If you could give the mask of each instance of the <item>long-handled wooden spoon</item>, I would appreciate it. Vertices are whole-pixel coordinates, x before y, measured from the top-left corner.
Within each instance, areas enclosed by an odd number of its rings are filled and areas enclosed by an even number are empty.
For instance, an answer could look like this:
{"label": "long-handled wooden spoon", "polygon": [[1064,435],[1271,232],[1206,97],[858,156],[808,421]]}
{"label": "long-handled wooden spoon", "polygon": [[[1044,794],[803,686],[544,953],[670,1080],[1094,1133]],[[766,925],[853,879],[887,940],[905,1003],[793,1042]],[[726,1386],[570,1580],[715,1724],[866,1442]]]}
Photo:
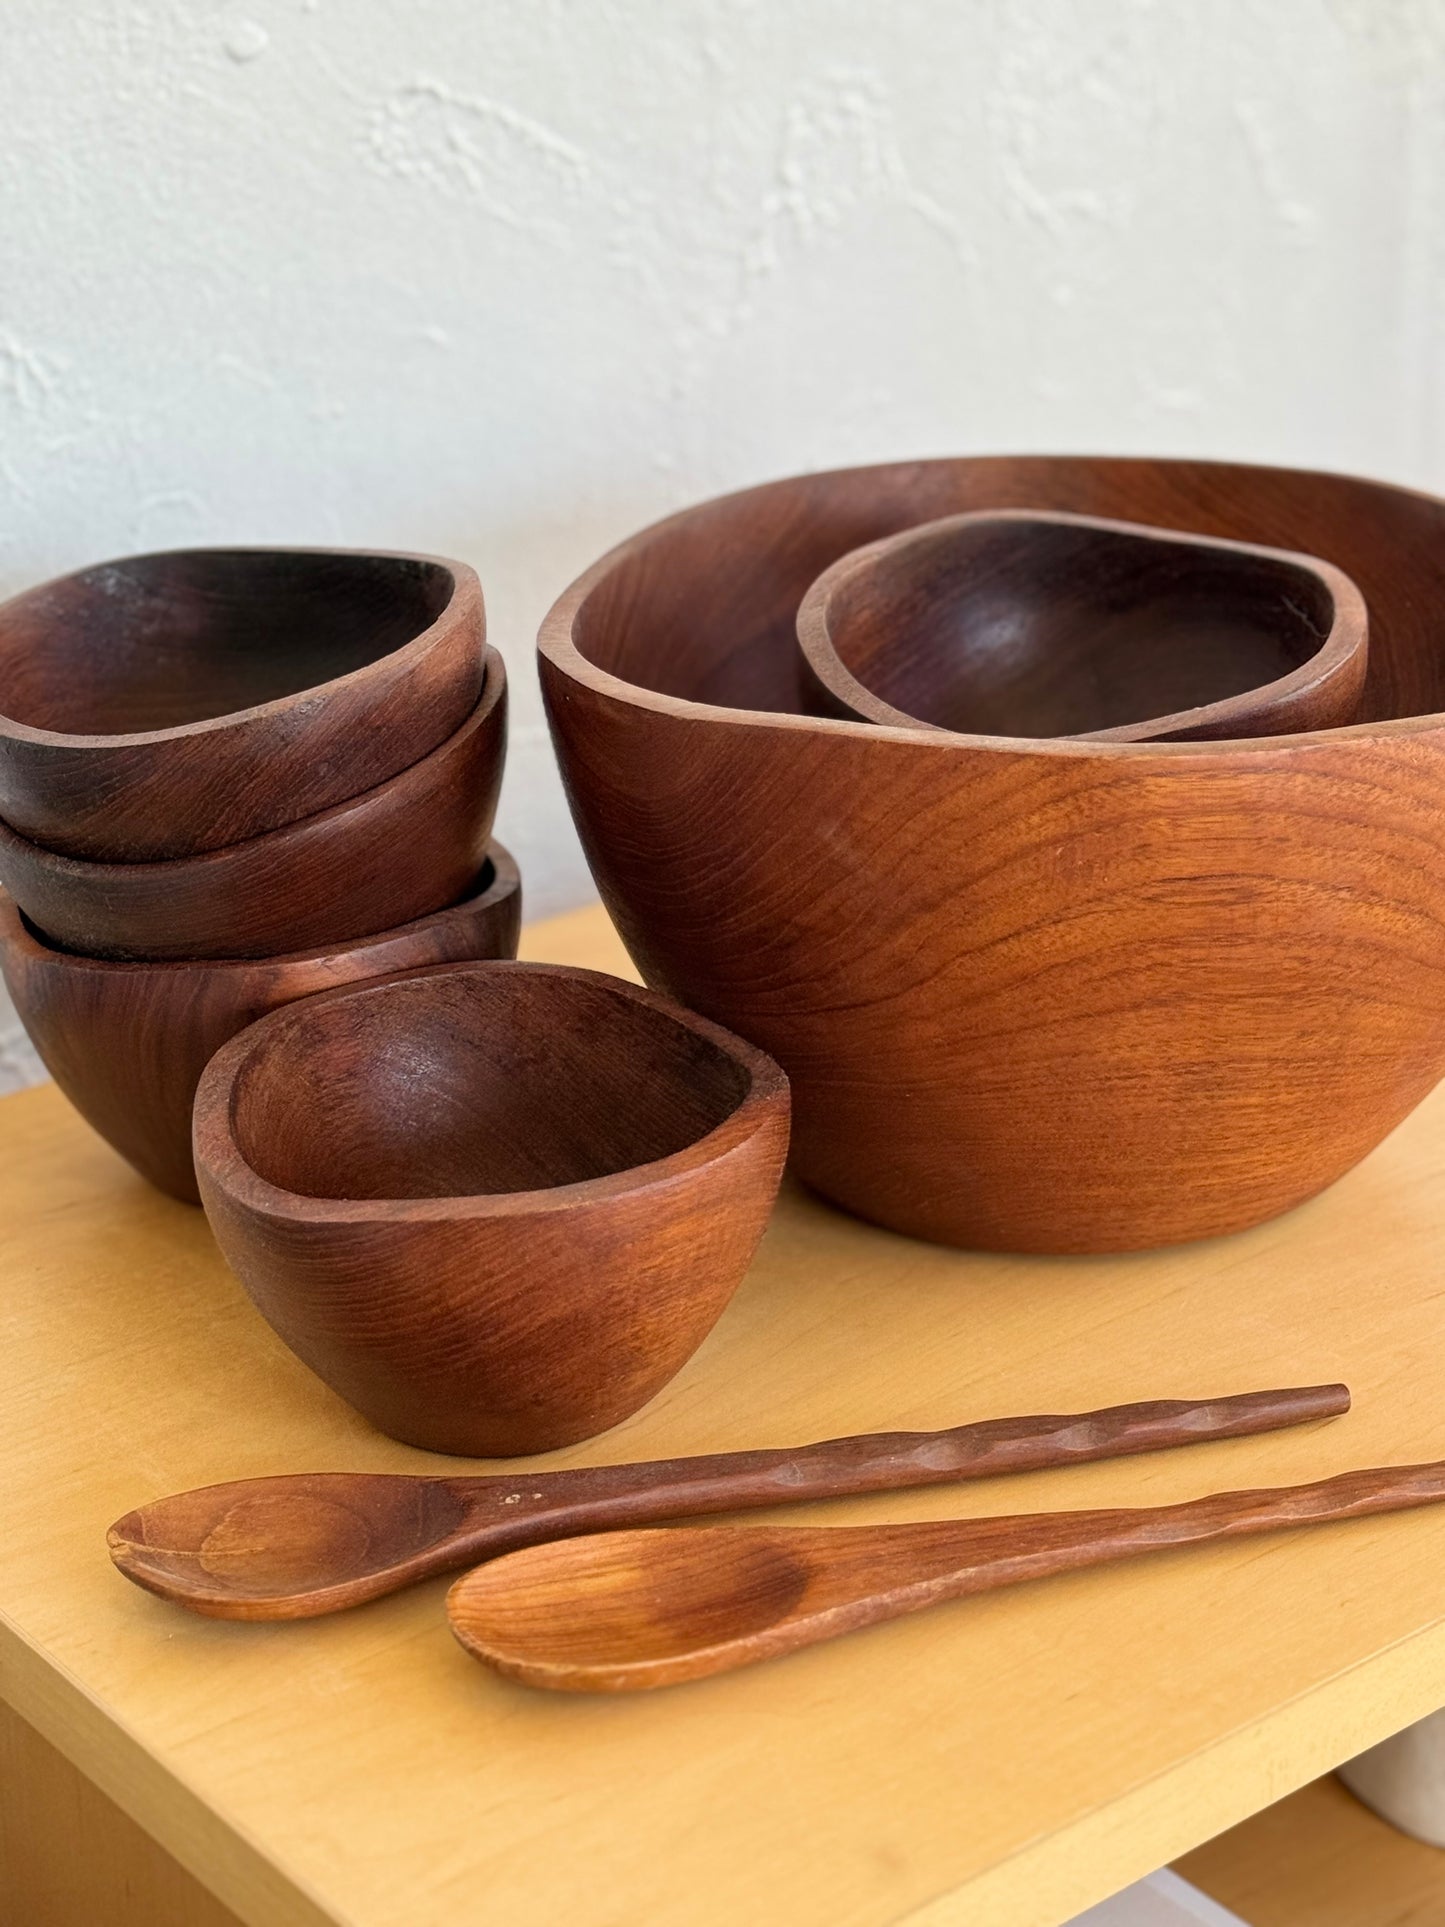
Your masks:
{"label": "long-handled wooden spoon", "polygon": [[863,1435],[793,1449],[752,1451],[635,1464],[475,1477],[318,1473],[262,1478],[217,1485],[158,1500],[127,1514],[109,1529],[110,1554],[122,1573],[144,1588],[210,1616],[252,1620],[312,1617],[373,1599],[425,1578],[547,1540],[728,1510],[970,1479],[1157,1450],[1200,1441],[1272,1430],[1347,1412],[1350,1392],[1337,1384],[1244,1394],[1215,1400],[1134,1403],[1080,1415],[1001,1418],[937,1432]]}
{"label": "long-handled wooden spoon", "polygon": [[185,1491],[130,1512],[110,1527],[110,1557],[134,1584],[216,1619],[310,1619],[522,1547],[590,1532],[863,1491],[889,1491],[1077,1463],[1281,1428],[1350,1411],[1348,1386],[1297,1386],[1281,1391],[1251,1391],[1223,1399],[1174,1399],[1060,1416],[993,1418],[945,1432],[880,1432],[781,1451],[755,1451],[477,1478],[360,1472],[301,1472]]}
{"label": "long-handled wooden spoon", "polygon": [[466,1649],[504,1673],[534,1686],[581,1692],[616,1692],[659,1687],[729,1670],[947,1600],[1153,1551],[1430,1504],[1445,1499],[1444,1462],[1362,1470],[1306,1485],[1220,1494],[1159,1508],[1084,1511],[850,1528],[717,1527],[611,1533],[577,1543],[541,1545],[500,1559],[458,1580],[447,1599],[451,1628]]}

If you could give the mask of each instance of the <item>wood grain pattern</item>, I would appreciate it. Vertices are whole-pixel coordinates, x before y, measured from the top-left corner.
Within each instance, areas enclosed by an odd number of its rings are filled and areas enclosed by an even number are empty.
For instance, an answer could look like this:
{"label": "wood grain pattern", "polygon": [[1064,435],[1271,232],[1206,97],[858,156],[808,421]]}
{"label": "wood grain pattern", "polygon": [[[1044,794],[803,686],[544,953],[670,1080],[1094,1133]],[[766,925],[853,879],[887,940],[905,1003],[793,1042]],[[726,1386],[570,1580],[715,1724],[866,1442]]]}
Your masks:
{"label": "wood grain pattern", "polygon": [[522,908],[521,879],[510,853],[494,841],[475,887],[460,903],[385,932],[350,943],[270,958],[144,963],[104,960],[57,949],[28,925],[10,898],[0,891],[0,970],[26,1030],[48,1070],[89,1124],[149,1181],[176,1198],[199,1204],[191,1147],[192,1107],[201,1072],[221,1045],[264,1014],[301,997],[362,980],[451,961],[515,957]]}
{"label": "wood grain pattern", "polygon": [[1255,1927],[1437,1927],[1445,1917],[1445,1855],[1402,1834],[1372,1814],[1335,1779],[1327,1777],[1312,1783],[1179,1860],[1178,1872]]}
{"label": "wood grain pattern", "polygon": [[1087,517],[997,511],[941,519],[854,550],[822,573],[798,605],[797,631],[806,669],[827,713],[888,725],[1029,738],[1068,736],[1114,741],[1227,739],[1293,733],[1353,722],[1368,668],[1368,620],[1362,597],[1347,576],[1316,558]]}
{"label": "wood grain pattern", "polygon": [[242,1927],[240,1920],[38,1734],[0,1701],[0,1917],[7,1927]]}
{"label": "wood grain pattern", "polygon": [[99,863],[63,856],[28,840],[0,822],[0,880],[27,917],[53,944],[92,956],[137,961],[267,957],[334,944],[393,928],[455,902],[482,868],[506,757],[506,673],[500,655],[487,648],[483,694],[464,725],[423,759],[364,794],[245,842],[161,862]]}
{"label": "wood grain pattern", "polygon": [[129,556],[52,581],[0,605],[0,816],[24,837],[65,854],[106,862],[162,860],[242,842],[348,800],[416,763],[461,728],[480,696],[484,611],[477,575],[463,563],[427,556],[336,550],[204,549]]}
{"label": "wood grain pattern", "polygon": [[454,964],[326,994],[274,1013],[222,1048],[204,1073],[196,1096],[194,1146],[201,1196],[218,1242],[262,1313],[301,1358],[385,1433],[433,1450],[484,1456],[542,1451],[603,1432],[653,1397],[696,1349],[738,1287],[768,1220],[787,1148],[787,1080],[766,1055],[668,1001],[598,973],[507,963]]}
{"label": "wood grain pattern", "polygon": [[1151,1552],[1438,1503],[1445,1499],[1445,1460],[1423,1465],[1364,1469],[1306,1485],[1213,1495],[1169,1507],[1038,1514],[845,1528],[705,1527],[615,1532],[534,1546],[483,1565],[454,1584],[447,1598],[451,1628],[469,1653],[530,1686],[573,1692],[641,1691],[694,1680],[777,1656],[944,1602]]}
{"label": "wood grain pattern", "polygon": [[[750,1038],[781,1061],[794,1086],[794,1168],[826,1196],[890,1228],[973,1247],[1042,1251],[1130,1250],[1232,1230],[1275,1216],[1330,1184],[1387,1135],[1445,1069],[1445,672],[1435,627],[1445,596],[1445,503],[1350,477],[1188,462],[1005,457],[847,471],[786,481],[703,505],[634,538],[590,570],[554,607],[540,637],[543,684],[572,808],[602,893],[646,981]],[[800,714],[794,615],[807,586],[843,552],[931,518],[983,507],[1041,508],[1131,520],[1320,555],[1350,574],[1371,614],[1363,721],[1333,732],[1223,744],[1030,743],[890,729]]]}
{"label": "wood grain pattern", "polygon": [[1133,1403],[1090,1413],[991,1420],[935,1432],[862,1435],[786,1450],[759,1450],[509,1477],[416,1477],[360,1473],[305,1473],[225,1483],[160,1499],[128,1513],[111,1526],[107,1541],[116,1566],[141,1587],[208,1616],[251,1620],[311,1617],[363,1603],[432,1576],[546,1540],[715,1512],[982,1478],[1122,1456],[1270,1430],[1340,1415],[1351,1403],[1345,1385],[1326,1385],[1236,1395],[1218,1400]]}

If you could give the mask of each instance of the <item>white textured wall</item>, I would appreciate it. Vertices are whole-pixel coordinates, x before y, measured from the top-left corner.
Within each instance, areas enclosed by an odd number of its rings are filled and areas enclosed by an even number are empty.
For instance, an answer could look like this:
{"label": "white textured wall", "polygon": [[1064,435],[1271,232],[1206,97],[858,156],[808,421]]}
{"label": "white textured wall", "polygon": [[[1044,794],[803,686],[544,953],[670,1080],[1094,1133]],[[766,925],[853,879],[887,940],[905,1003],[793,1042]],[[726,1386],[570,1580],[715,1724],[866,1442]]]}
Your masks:
{"label": "white textured wall", "polygon": [[1442,293],[1440,159],[1445,7],[1423,0],[764,0],[115,0],[5,0],[0,38],[0,593],[113,552],[217,540],[375,544],[452,552],[476,563],[514,680],[514,741],[500,829],[522,861],[533,912],[581,900],[590,890],[553,774],[529,659],[549,599],[604,545],[677,504],[778,472],[911,453],[1046,447],[1212,453],[1348,467],[1445,482],[1435,334]]}

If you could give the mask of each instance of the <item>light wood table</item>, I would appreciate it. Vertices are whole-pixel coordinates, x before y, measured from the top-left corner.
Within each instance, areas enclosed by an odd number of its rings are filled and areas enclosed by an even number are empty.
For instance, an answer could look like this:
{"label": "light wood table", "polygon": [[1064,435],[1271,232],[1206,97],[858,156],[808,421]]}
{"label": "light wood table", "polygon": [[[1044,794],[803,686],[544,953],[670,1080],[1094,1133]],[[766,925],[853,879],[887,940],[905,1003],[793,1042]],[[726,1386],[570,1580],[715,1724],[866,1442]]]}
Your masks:
{"label": "light wood table", "polygon": [[[10,1879],[52,1883],[34,1924],[13,1901],[7,1924],[208,1927],[235,1916],[255,1927],[683,1927],[1049,1926],[1240,1820],[1445,1701],[1445,1508],[1158,1558],[946,1607],[766,1666],[652,1696],[606,1700],[542,1695],[500,1680],[465,1656],[446,1631],[442,1582],[334,1619],[267,1628],[206,1623],[138,1592],[109,1568],[103,1528],[137,1502],[203,1482],[311,1467],[430,1470],[437,1462],[370,1431],[275,1341],[226,1272],[200,1214],[154,1195],[79,1123],[56,1092],[41,1088],[0,1104],[0,1544],[0,1690]],[[1157,1255],[1061,1261],[955,1254],[873,1230],[789,1189],[741,1294],[692,1363],[646,1411],[601,1441],[548,1462],[577,1463],[794,1442],[851,1432],[1344,1377],[1356,1390],[1355,1414],[1311,1430],[982,1485],[816,1506],[790,1516],[832,1521],[1139,1503],[1445,1453],[1445,1101],[1438,1095],[1332,1193],[1258,1232]],[[613,935],[595,910],[533,929],[529,954],[626,968]],[[87,1863],[74,1845],[36,1866],[66,1814],[102,1844]]]}

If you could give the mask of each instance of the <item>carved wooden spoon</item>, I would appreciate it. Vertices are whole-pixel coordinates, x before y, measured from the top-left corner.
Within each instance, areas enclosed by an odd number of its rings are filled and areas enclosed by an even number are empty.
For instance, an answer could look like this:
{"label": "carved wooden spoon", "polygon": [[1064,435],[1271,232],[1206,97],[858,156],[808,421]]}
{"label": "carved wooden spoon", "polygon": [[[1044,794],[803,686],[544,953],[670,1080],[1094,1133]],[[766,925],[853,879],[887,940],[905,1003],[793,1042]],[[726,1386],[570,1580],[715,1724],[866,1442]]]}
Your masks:
{"label": "carved wooden spoon", "polygon": [[762,1450],[625,1465],[476,1477],[314,1473],[231,1482],[160,1499],[123,1516],[109,1530],[110,1555],[123,1573],[142,1587],[209,1616],[251,1620],[311,1617],[374,1599],[424,1578],[551,1539],[714,1512],[975,1478],[1121,1456],[1212,1439],[1272,1430],[1348,1411],[1349,1391],[1339,1384],[1243,1394],[1215,1400],[1133,1403],[1082,1415],[1005,1418],[936,1432],[863,1435],[787,1450]]}
{"label": "carved wooden spoon", "polygon": [[1084,1511],[850,1528],[719,1527],[609,1533],[577,1543],[539,1546],[505,1557],[458,1580],[447,1599],[452,1630],[467,1650],[506,1674],[533,1686],[580,1692],[619,1692],[664,1686],[739,1667],[943,1601],[1152,1551],[1429,1504],[1445,1499],[1445,1462],[1350,1472],[1315,1484],[1220,1494],[1161,1508]]}

